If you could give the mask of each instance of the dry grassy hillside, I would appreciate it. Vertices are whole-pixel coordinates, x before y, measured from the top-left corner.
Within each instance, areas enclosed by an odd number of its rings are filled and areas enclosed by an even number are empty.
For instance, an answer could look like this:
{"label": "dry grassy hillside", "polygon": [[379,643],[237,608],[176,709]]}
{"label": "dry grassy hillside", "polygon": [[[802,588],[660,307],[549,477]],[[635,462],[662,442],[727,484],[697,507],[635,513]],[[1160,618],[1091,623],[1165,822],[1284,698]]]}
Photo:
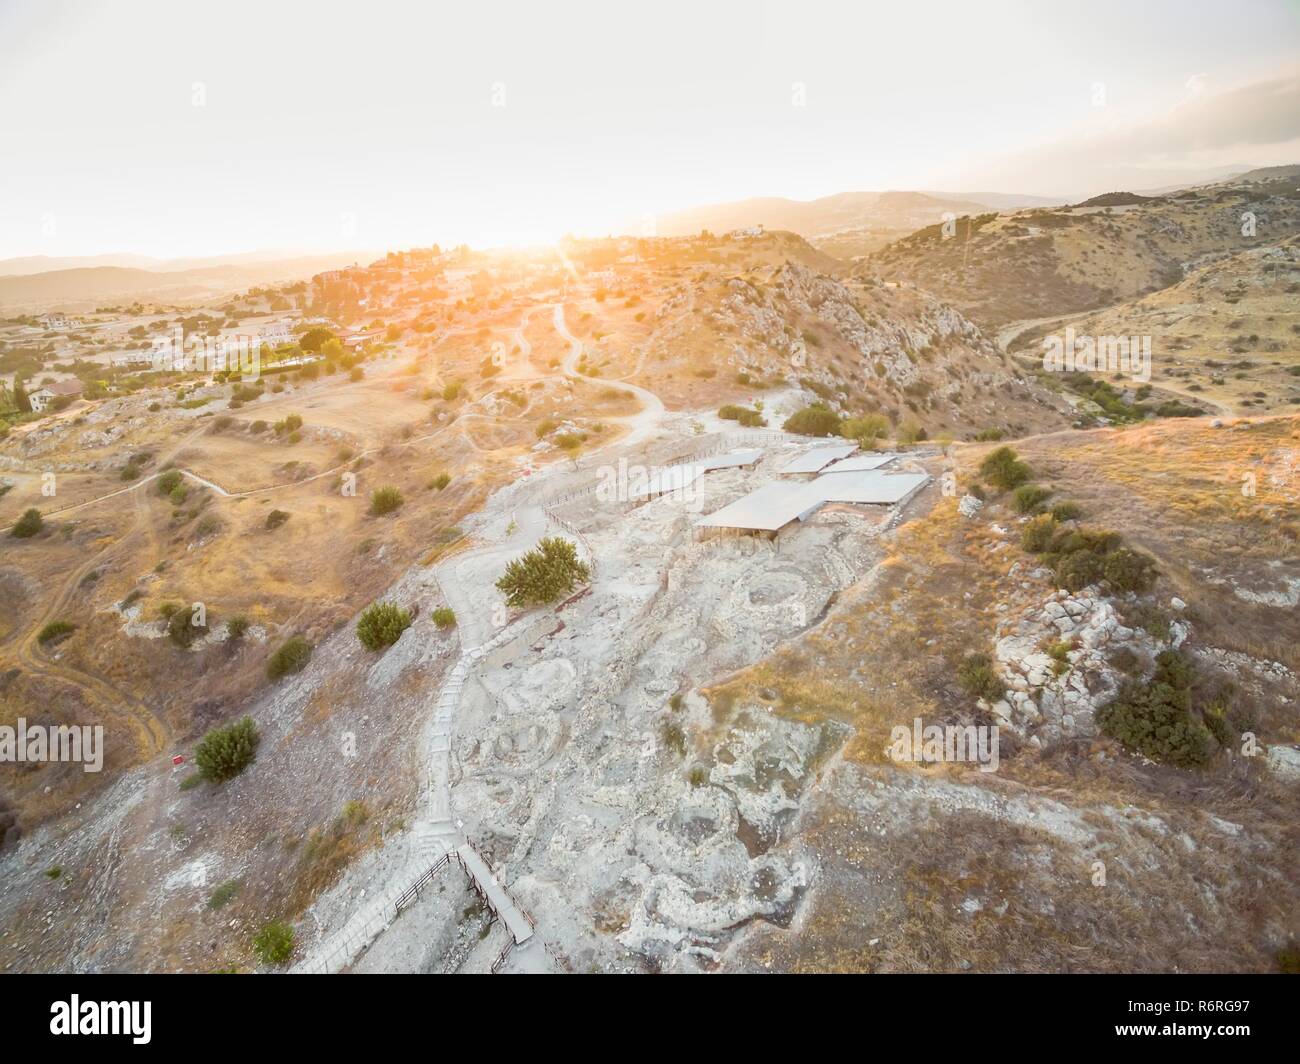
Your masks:
{"label": "dry grassy hillside", "polygon": [[1300,231],[1300,194],[1291,180],[1260,184],[1211,186],[1116,206],[1083,206],[1053,210],[1031,210],[961,219],[948,231],[935,224],[887,247],[866,260],[863,269],[891,280],[909,280],[931,291],[985,327],[1084,310],[1147,294],[1176,283],[1205,256],[1236,252],[1280,241]]}
{"label": "dry grassy hillside", "polygon": [[[768,391],[792,386],[803,391],[806,402],[821,401],[848,415],[883,413],[897,429],[907,424],[935,435],[967,436],[994,426],[1018,435],[1064,424],[1063,406],[1012,367],[973,324],[956,311],[921,291],[869,282],[847,284],[794,262],[775,266],[755,265],[741,272],[704,271],[658,292],[653,317],[643,318],[632,364],[614,362],[613,372],[632,370],[671,406],[696,407],[712,402],[761,403]],[[627,349],[628,334],[611,329],[611,344],[597,343],[596,351]]]}
{"label": "dry grassy hillside", "polygon": [[[1283,412],[1300,402],[1300,237],[1225,256],[1192,271],[1184,281],[1139,299],[1075,319],[1071,324],[1080,335],[1152,336],[1152,381],[1163,390],[1212,403],[1226,413]],[[1048,325],[1021,335],[1017,347],[1032,357],[1042,354],[1037,342],[1045,331],[1059,331],[1060,325]]]}

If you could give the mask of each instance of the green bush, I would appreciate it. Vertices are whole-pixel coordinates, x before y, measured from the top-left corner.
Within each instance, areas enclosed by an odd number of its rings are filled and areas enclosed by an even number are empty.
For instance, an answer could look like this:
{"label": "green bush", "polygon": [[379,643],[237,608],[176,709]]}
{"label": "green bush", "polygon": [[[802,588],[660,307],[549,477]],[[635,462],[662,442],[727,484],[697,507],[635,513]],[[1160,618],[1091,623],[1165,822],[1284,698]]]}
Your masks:
{"label": "green bush", "polygon": [[453,626],[457,623],[454,611],[448,607],[438,607],[432,613],[432,620],[439,629],[445,629]]}
{"label": "green bush", "polygon": [[508,563],[505,573],[496,583],[496,587],[504,593],[508,604],[517,607],[549,603],[572,592],[578,584],[591,578],[589,567],[578,559],[575,545],[570,541],[556,537],[549,537],[541,540],[536,548]]}
{"label": "green bush", "polygon": [[385,515],[399,509],[404,503],[403,496],[397,487],[389,485],[375,490],[371,496],[370,514],[377,516]]}
{"label": "green bush", "polygon": [[205,734],[196,747],[195,754],[195,763],[201,777],[209,782],[220,783],[238,776],[250,764],[254,761],[260,737],[252,717],[246,716],[227,726],[214,729]]}
{"label": "green bush", "polygon": [[76,625],[62,620],[58,620],[49,623],[42,628],[38,634],[37,639],[43,645],[59,639],[71,633],[76,629]]}
{"label": "green bush", "polygon": [[1057,532],[1057,523],[1055,517],[1051,514],[1043,514],[1033,518],[1025,524],[1021,536],[1021,548],[1029,553],[1041,553],[1047,550],[1051,544]]}
{"label": "green bush", "polygon": [[1127,683],[1118,698],[1099,709],[1096,719],[1103,733],[1115,738],[1126,747],[1152,759],[1182,767],[1196,767],[1205,763],[1213,751],[1214,740],[1210,731],[1193,713],[1191,688],[1193,676],[1191,666],[1178,651],[1166,650],[1157,655],[1155,676],[1149,681]]}
{"label": "green bush", "polygon": [[226,629],[228,637],[232,639],[239,639],[243,637],[250,627],[250,623],[246,617],[242,615],[236,615],[228,620],[226,624]]}
{"label": "green bush", "polygon": [[268,662],[267,673],[270,680],[276,680],[286,675],[299,672],[305,667],[311,658],[312,648],[305,638],[295,635],[288,640],[272,654]]}
{"label": "green bush", "polygon": [[842,419],[822,403],[817,402],[798,411],[786,419],[782,426],[785,431],[806,435],[823,437],[840,435]]}
{"label": "green bush", "polygon": [[984,458],[979,469],[981,477],[1002,490],[1010,490],[1028,481],[1032,475],[1031,467],[1019,460],[1015,451],[1009,447],[1005,446],[996,449]]}
{"label": "green bush", "polygon": [[267,514],[264,527],[268,530],[274,530],[282,526],[290,517],[289,513],[278,509],[274,509]]}
{"label": "green bush", "polygon": [[998,701],[1005,695],[1006,689],[1005,685],[995,672],[991,658],[984,653],[970,653],[962,660],[957,669],[957,678],[963,690],[972,697],[985,699],[990,702]]}
{"label": "green bush", "polygon": [[1155,581],[1157,573],[1155,562],[1150,556],[1125,548],[1120,548],[1105,556],[1103,566],[1103,576],[1115,591],[1143,593],[1150,590]]}
{"label": "green bush", "polygon": [[264,925],[253,939],[253,947],[257,956],[264,964],[281,965],[287,962],[292,955],[294,947],[294,933],[292,927],[283,921],[273,921]]}
{"label": "green bush", "polygon": [[849,418],[840,425],[840,434],[843,438],[853,440],[865,445],[886,436],[889,430],[889,420],[881,414],[870,414],[862,416]]}
{"label": "green bush", "polygon": [[438,474],[430,480],[429,484],[430,488],[440,491],[443,490],[450,484],[452,477],[445,471]]}
{"label": "green bush", "polygon": [[197,626],[192,623],[192,613],[184,609],[175,609],[168,618],[167,633],[172,643],[182,648],[189,648],[196,639],[208,632],[207,626]]}
{"label": "green bush", "polygon": [[43,527],[43,520],[39,511],[34,508],[28,508],[11,529],[11,536],[17,538],[30,538],[40,532]]}
{"label": "green bush", "polygon": [[1076,503],[1072,501],[1061,501],[1051,507],[1050,513],[1057,521],[1062,522],[1077,520],[1082,517],[1082,508]]}
{"label": "green bush", "polygon": [[157,477],[156,486],[158,493],[165,496],[171,495],[174,491],[182,486],[182,475],[178,469],[168,469]]}
{"label": "green bush", "polygon": [[766,425],[766,420],[759,411],[732,404],[724,404],[718,411],[719,418],[726,420],[733,420],[746,427],[762,427]]}
{"label": "green bush", "polygon": [[213,891],[208,900],[207,905],[208,910],[219,910],[235,898],[241,887],[241,882],[237,880],[229,880],[222,883]]}
{"label": "green bush", "polygon": [[1044,502],[1054,493],[1051,489],[1032,484],[1025,484],[1015,489],[1013,500],[1013,504],[1016,511],[1022,514],[1038,513],[1042,510]]}
{"label": "green bush", "polygon": [[389,602],[377,602],[368,607],[361,615],[356,627],[358,638],[367,649],[378,650],[392,645],[398,640],[405,629],[410,626],[412,619],[409,611]]}

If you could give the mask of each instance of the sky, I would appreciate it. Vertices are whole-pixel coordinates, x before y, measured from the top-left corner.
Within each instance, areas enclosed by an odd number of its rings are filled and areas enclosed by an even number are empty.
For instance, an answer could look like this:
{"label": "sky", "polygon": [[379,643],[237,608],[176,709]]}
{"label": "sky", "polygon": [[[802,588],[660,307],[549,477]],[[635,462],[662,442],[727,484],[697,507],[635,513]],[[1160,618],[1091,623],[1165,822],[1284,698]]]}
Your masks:
{"label": "sky", "polygon": [[658,213],[755,196],[815,197],[856,189],[995,191],[1074,197],[1120,188],[1155,188],[1217,167],[1300,163],[1300,0],[1112,0],[979,3],[660,0],[653,4],[494,0],[490,3],[191,0],[0,0],[0,257],[134,253],[163,257],[229,254],[264,248],[316,250],[542,242],[562,235],[638,231]]}

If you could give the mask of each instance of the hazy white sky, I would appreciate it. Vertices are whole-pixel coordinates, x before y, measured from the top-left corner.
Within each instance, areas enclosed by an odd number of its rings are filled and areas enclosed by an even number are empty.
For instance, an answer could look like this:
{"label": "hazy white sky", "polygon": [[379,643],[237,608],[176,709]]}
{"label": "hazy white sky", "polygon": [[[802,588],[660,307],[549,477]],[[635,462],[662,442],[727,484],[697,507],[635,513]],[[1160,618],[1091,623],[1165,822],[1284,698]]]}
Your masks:
{"label": "hazy white sky", "polygon": [[404,247],[437,242],[502,243],[621,228],[646,214],[761,194],[808,198],[847,190],[897,188],[1012,191],[1062,195],[1165,184],[1167,172],[1214,165],[1300,162],[1300,7],[1295,0],[1100,0],[1096,2],[692,2],[358,3],[0,0],[0,257],[135,252],[164,256],[215,254],[262,248]]}

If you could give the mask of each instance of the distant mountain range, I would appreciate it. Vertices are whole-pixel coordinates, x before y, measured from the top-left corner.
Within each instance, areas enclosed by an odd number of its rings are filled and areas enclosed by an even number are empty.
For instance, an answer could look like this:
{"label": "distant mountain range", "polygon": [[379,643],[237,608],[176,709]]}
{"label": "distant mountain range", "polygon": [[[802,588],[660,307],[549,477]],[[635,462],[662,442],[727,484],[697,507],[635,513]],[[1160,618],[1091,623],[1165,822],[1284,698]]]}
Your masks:
{"label": "distant mountain range", "polygon": [[759,225],[769,228],[793,231],[809,240],[865,228],[914,229],[941,220],[944,211],[964,213],[1054,205],[1065,200],[1013,194],[900,191],[862,191],[841,193],[808,201],[776,197],[765,197],[704,206],[658,216],[655,227],[660,235],[696,235],[703,229],[720,232]]}
{"label": "distant mountain range", "polygon": [[[320,272],[374,259],[378,253],[350,251],[282,258],[256,253],[205,260],[153,260],[143,256],[110,255],[76,259],[60,259],[41,256],[0,261],[0,306],[10,312],[34,309],[58,309],[80,313],[108,302],[143,300],[177,303],[207,300],[259,285],[285,283],[306,279]],[[27,265],[28,273],[14,273],[9,267]],[[148,268],[128,263],[154,263]]]}
{"label": "distant mountain range", "polygon": [[299,262],[315,258],[337,261],[341,257],[350,261],[371,261],[378,253],[368,251],[344,251],[325,253],[314,253],[293,249],[268,249],[234,254],[200,257],[166,259],[128,253],[114,253],[89,256],[53,256],[39,255],[0,259],[0,277],[38,274],[64,270],[99,267],[117,267],[165,273],[224,266],[269,265],[286,262]]}

